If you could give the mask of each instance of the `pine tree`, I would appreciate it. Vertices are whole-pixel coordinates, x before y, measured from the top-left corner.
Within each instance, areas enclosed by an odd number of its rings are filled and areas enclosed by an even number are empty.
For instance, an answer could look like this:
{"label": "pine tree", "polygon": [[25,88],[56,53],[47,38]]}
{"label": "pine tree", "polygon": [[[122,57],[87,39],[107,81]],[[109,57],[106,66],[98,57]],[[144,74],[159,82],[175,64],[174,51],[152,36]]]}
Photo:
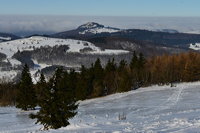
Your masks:
{"label": "pine tree", "polygon": [[98,58],[95,63],[94,66],[94,77],[93,88],[94,86],[93,95],[94,97],[101,96],[103,95],[104,89],[103,83],[104,73],[104,69],[102,67],[100,59]]}
{"label": "pine tree", "polygon": [[35,108],[37,104],[36,95],[33,85],[32,79],[30,74],[28,65],[25,65],[22,72],[21,77],[20,84],[19,82],[19,87],[17,95],[16,104],[17,102],[16,107],[18,108],[22,108],[20,109],[25,110],[34,109]]}
{"label": "pine tree", "polygon": [[144,83],[144,79],[145,69],[144,67],[146,60],[143,54],[141,53],[140,52],[139,56],[137,68],[137,75],[138,79],[137,77],[138,87],[139,87]]}
{"label": "pine tree", "polygon": [[116,92],[117,88],[117,82],[116,71],[117,67],[114,59],[114,57],[111,62],[110,59],[108,61],[105,68],[104,85],[105,86],[104,93],[106,95],[111,94]]}
{"label": "pine tree", "polygon": [[119,72],[118,87],[117,91],[119,92],[123,92],[130,91],[132,88],[131,89],[132,85],[132,80],[131,79],[130,72],[125,68]]}
{"label": "pine tree", "polygon": [[143,54],[141,53],[139,53],[138,66],[137,65],[138,69],[143,69],[145,64],[146,60]]}
{"label": "pine tree", "polygon": [[127,66],[127,62],[125,60],[121,60],[119,64],[118,71],[118,72],[122,72],[125,68]]}
{"label": "pine tree", "polygon": [[75,95],[74,94],[69,86],[70,84],[69,82],[70,80],[67,72],[64,72],[62,68],[58,68],[55,73],[53,77],[50,80],[45,90],[45,94],[43,98],[43,102],[40,103],[41,110],[36,114],[34,116],[32,113],[31,118],[36,118],[37,120],[36,124],[37,123],[39,123],[43,124],[45,129],[54,128],[52,129],[57,129],[69,125],[69,119],[75,116],[76,114],[76,110],[78,106],[76,103]]}
{"label": "pine tree", "polygon": [[138,58],[136,52],[134,50],[133,56],[131,60],[130,65],[131,70],[135,69],[136,67],[137,69],[138,62]]}
{"label": "pine tree", "polygon": [[38,104],[41,104],[39,103],[45,99],[43,98],[45,95],[45,91],[44,90],[46,89],[47,85],[44,74],[42,73],[41,73],[39,82],[37,83],[36,88],[36,92]]}
{"label": "pine tree", "polygon": [[80,74],[78,76],[78,80],[76,90],[76,96],[77,100],[83,100],[87,98],[87,92],[88,86],[87,81],[88,83],[87,76],[87,71],[85,67],[83,66],[82,65],[80,72]]}

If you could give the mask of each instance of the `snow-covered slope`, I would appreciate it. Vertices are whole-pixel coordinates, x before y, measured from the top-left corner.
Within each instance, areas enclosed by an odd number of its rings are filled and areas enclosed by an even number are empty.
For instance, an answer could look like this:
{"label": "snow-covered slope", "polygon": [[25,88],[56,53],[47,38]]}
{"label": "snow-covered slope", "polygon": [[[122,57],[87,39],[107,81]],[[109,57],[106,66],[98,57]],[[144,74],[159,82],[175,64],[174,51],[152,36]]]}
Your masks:
{"label": "snow-covered slope", "polygon": [[111,50],[109,49],[101,50],[101,48],[95,46],[94,44],[84,41],[69,39],[60,39],[37,36],[35,36],[33,37],[22,39],[6,42],[4,42],[0,43],[0,53],[2,53],[6,55],[7,56],[7,60],[5,61],[10,61],[13,65],[17,65],[21,63],[14,59],[12,59],[12,56],[19,51],[31,51],[37,48],[44,47],[52,47],[57,46],[66,45],[70,48],[65,52],[81,52],[81,50],[87,49],[89,48],[90,50],[86,52],[89,54],[116,54],[127,53],[130,51],[120,50]]}
{"label": "snow-covered slope", "polygon": [[2,33],[0,31],[0,42],[8,41],[13,40],[21,38],[20,37],[13,35],[14,34]]}
{"label": "snow-covered slope", "polygon": [[190,44],[189,48],[195,50],[200,50],[200,43],[196,43],[194,44]]}
{"label": "snow-covered slope", "polygon": [[9,41],[10,39],[11,41],[11,37],[1,37],[0,35],[0,40],[4,41],[3,40]]}
{"label": "snow-covered slope", "polygon": [[92,22],[88,22],[90,23],[87,23],[83,25],[82,24],[79,28],[78,26],[78,30],[80,30],[79,34],[85,34],[90,33],[94,34],[105,33],[111,33],[118,32],[121,30],[119,29],[110,27],[106,27],[97,23]]}
{"label": "snow-covered slope", "polygon": [[[126,93],[116,94],[105,97],[83,101],[80,104],[78,111],[78,115],[69,122],[72,124],[67,127],[56,130],[51,130],[46,132],[61,133],[65,132],[74,133],[101,133],[105,132],[114,133],[136,133],[140,132],[145,133],[151,132],[152,133],[156,133],[160,132],[165,133],[171,132],[176,133],[191,133],[200,131],[200,90],[199,92],[200,85],[200,81],[195,83],[185,83],[179,84],[175,87],[172,88],[168,86],[155,86],[144,88]],[[0,107],[0,132],[15,133],[36,132],[40,132],[41,125],[34,125],[34,120],[29,119],[27,115],[31,112],[23,112],[13,107],[8,107],[4,108]],[[124,119],[120,121],[119,116]]]}
{"label": "snow-covered slope", "polygon": [[70,48],[65,52],[81,52],[82,49],[86,48],[90,48],[91,50],[92,51],[88,53],[95,54],[116,54],[125,53],[129,51],[119,50],[101,50],[98,46],[97,48],[94,44],[84,41],[68,39],[61,39],[51,38],[45,37],[35,36],[33,37],[22,39],[6,42],[0,43],[0,52],[3,53],[7,55],[7,58],[11,58],[16,52],[21,51],[29,51],[33,50],[37,48],[44,47],[52,47],[57,46],[66,45]]}
{"label": "snow-covered slope", "polygon": [[[13,55],[20,51],[20,52],[25,51],[32,51],[38,48],[45,47],[63,46],[64,45],[68,47],[68,49],[64,52],[68,53],[72,53],[91,54],[109,55],[118,54],[122,54],[127,53],[130,51],[120,50],[116,50],[108,49],[102,50],[101,48],[97,47],[93,44],[89,42],[79,40],[67,39],[63,39],[51,38],[39,36],[33,36],[33,37],[21,39],[10,41],[0,43],[0,53],[1,53],[6,55],[6,59],[2,61],[5,63],[10,63],[12,66],[13,67],[20,65],[21,65],[21,62],[13,58]],[[37,69],[42,69],[42,67],[36,67],[33,73],[37,71]],[[0,80],[4,75],[4,78],[6,73],[3,75],[4,74],[0,74]],[[46,66],[48,65],[41,64],[37,64],[35,65],[42,66]],[[8,73],[7,72],[8,76],[7,77],[12,76]],[[38,61],[33,61],[36,62]]]}

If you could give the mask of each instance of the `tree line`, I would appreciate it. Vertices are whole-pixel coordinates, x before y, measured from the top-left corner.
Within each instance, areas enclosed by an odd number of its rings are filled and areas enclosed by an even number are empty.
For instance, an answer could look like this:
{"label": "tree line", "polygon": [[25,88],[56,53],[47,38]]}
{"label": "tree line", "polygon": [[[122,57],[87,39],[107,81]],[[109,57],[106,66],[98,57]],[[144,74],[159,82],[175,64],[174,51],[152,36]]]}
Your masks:
{"label": "tree line", "polygon": [[[170,84],[178,82],[187,82],[196,81],[200,80],[200,54],[192,52],[173,55],[169,55],[157,56],[149,58],[145,58],[142,53],[136,54],[138,53],[134,52],[131,60],[129,63],[124,60],[122,60],[117,64],[114,58],[109,60],[105,66],[102,66],[101,60],[98,59],[89,67],[82,66],[79,72],[75,72],[74,70],[66,71],[61,67],[56,70],[54,74],[50,80],[46,80],[44,75],[41,73],[40,79],[37,84],[34,85],[27,65],[24,66],[22,73],[20,82],[12,89],[18,92],[14,93],[16,98],[16,107],[26,110],[33,109],[39,105],[40,109],[36,114],[32,114],[30,118],[36,118],[38,123],[44,124],[45,129],[52,128],[58,128],[69,125],[68,120],[76,115],[76,111],[78,107],[77,100],[83,100],[98,97],[104,96],[115,93],[120,92],[124,92],[128,91],[142,87],[147,86],[154,84]],[[0,95],[2,95],[1,90],[0,91]]]}

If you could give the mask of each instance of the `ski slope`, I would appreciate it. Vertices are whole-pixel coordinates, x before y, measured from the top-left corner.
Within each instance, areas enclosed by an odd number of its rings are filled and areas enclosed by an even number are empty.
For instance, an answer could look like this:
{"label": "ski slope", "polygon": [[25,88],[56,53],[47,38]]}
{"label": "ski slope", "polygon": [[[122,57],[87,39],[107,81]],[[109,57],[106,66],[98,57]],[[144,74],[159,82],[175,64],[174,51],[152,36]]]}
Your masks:
{"label": "ski slope", "polygon": [[[70,121],[71,125],[57,130],[41,131],[42,125],[34,125],[34,120],[29,119],[27,115],[31,112],[23,112],[13,107],[8,107],[0,108],[0,133],[12,133],[35,132],[71,133],[100,133],[104,132],[113,133],[139,133],[137,132],[146,133],[155,133],[159,132],[166,133],[170,132],[177,133],[185,133],[200,132],[200,82],[196,82],[194,83],[185,83],[179,84],[175,87],[163,86],[153,86],[125,93],[121,93],[99,98],[83,101],[81,101],[78,111],[78,115],[71,120]],[[127,118],[123,120],[119,120],[119,115],[122,115]]]}

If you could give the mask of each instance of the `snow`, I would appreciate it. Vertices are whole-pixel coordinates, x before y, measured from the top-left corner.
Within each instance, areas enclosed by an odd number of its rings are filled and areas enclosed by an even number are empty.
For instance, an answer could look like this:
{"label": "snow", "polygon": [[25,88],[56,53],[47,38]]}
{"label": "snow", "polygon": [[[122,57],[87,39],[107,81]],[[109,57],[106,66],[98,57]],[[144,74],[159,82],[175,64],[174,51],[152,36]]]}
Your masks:
{"label": "snow", "polygon": [[[115,54],[120,54],[127,53],[130,51],[120,50],[113,50],[109,49],[101,50],[101,48],[97,47],[93,44],[89,42],[79,40],[67,39],[63,39],[51,38],[39,36],[33,36],[33,37],[21,39],[5,42],[0,43],[0,53],[4,53],[7,57],[8,58],[4,61],[6,62],[10,62],[12,65],[14,67],[18,65],[21,65],[21,62],[11,57],[19,51],[32,51],[37,48],[44,47],[52,47],[57,46],[66,45],[70,48],[69,49],[65,51],[68,53],[75,53],[73,52],[81,53],[81,49],[82,50],[85,48],[89,48],[92,50],[83,53],[92,54],[106,54],[106,55],[110,54],[114,55]],[[37,70],[41,70],[41,69],[46,67],[50,65],[44,64],[40,64],[36,61],[38,60],[34,60],[35,65],[38,65],[39,67],[33,69],[35,70],[31,70],[31,73],[33,77],[37,78],[38,77],[33,76]],[[12,74],[4,72],[1,74],[0,75],[0,79],[4,78],[5,77],[12,77],[13,74]],[[34,79],[34,82],[36,82],[36,79]]]}
{"label": "snow", "polygon": [[190,44],[189,48],[195,50],[200,50],[200,43],[196,43],[194,44]]}
{"label": "snow", "polygon": [[[165,133],[172,132],[176,133],[181,132],[188,133],[195,132],[199,132],[200,128],[200,88],[200,82],[195,82],[193,83],[185,83],[177,84],[176,87],[162,86],[154,86],[143,88],[136,90],[124,93],[120,93],[100,98],[92,99],[90,100],[80,101],[80,105],[78,109],[78,114],[74,118],[70,120],[71,125],[57,130],[51,130],[46,132],[60,133],[59,132],[81,133],[86,132],[88,133],[101,132],[124,133],[145,132],[145,133],[150,132],[152,133],[161,132]],[[23,112],[13,107],[0,107],[0,132],[15,132],[19,133],[28,132],[41,132],[42,125],[34,125],[34,120],[29,119],[27,115],[31,112]],[[125,120],[119,120],[119,115],[122,115],[123,113],[126,118]]]}
{"label": "snow", "polygon": [[17,75],[19,72],[14,70],[9,70],[11,71],[1,71],[0,74],[0,82],[5,82],[5,81],[9,82],[13,80]]}
{"label": "snow", "polygon": [[[37,36],[32,37],[23,39],[22,39],[6,42],[4,42],[0,43],[0,52],[6,54],[7,58],[12,58],[12,57],[16,52],[21,51],[31,51],[37,48],[49,46],[50,47],[65,45],[67,45],[69,48],[70,49],[65,52],[80,52],[81,49],[88,48],[90,48],[94,51],[91,53],[96,53],[107,54],[107,52],[105,52],[98,47],[97,47],[93,44],[89,42],[79,40],[67,39],[60,39]],[[112,52],[114,54],[126,53],[129,51],[121,50],[113,50],[109,51]]]}
{"label": "snow", "polygon": [[118,32],[121,30],[104,27],[102,28],[98,28],[88,29],[78,33],[80,34],[93,33],[93,34],[106,33],[111,33]]}
{"label": "snow", "polygon": [[94,34],[105,33],[110,33],[119,32],[120,30],[120,29],[108,27],[106,27],[103,25],[98,24],[98,23],[93,22],[89,22],[85,24],[80,26],[80,27],[77,28],[80,29],[85,29],[83,31],[79,32],[79,34],[83,34],[90,33]]}
{"label": "snow", "polygon": [[94,22],[89,22],[85,24],[80,26],[79,28],[88,28],[86,29],[90,28],[93,28],[98,27],[99,24]]}
{"label": "snow", "polygon": [[11,40],[11,37],[1,37],[0,35],[0,40],[6,40],[7,41]]}

